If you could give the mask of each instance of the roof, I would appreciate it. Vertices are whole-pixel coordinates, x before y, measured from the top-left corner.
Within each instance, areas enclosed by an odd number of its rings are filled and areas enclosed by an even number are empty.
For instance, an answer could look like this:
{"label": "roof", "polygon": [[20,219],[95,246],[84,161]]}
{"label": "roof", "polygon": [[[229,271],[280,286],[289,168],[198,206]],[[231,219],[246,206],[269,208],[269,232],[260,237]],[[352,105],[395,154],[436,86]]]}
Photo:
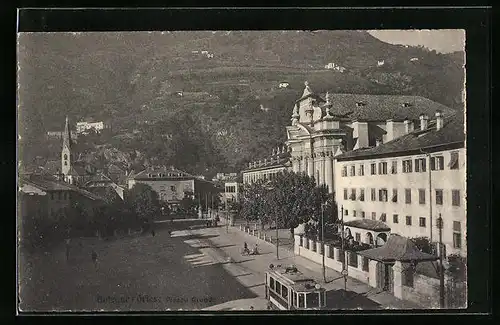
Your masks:
{"label": "roof", "polygon": [[[184,179],[186,178],[193,179],[196,177],[188,173],[180,170],[173,167],[168,168],[165,166],[157,166],[155,167],[151,167],[144,170],[136,174],[129,177],[129,179],[148,179],[152,178],[154,179],[163,178],[161,179],[167,178]],[[149,173],[157,176],[155,177],[149,177]]]}
{"label": "roof", "polygon": [[50,176],[35,174],[27,176],[21,176],[20,183],[27,183],[31,185],[41,189],[45,191],[71,191],[76,192],[93,200],[103,200],[102,198],[88,191],[67,183],[59,181],[56,179]]}
{"label": "roof", "polygon": [[[331,106],[331,114],[342,116],[347,115],[350,120],[371,121],[385,121],[389,119],[400,120],[407,118],[411,120],[418,120],[421,113],[432,117],[439,109],[444,115],[453,113],[454,111],[446,106],[426,98],[420,96],[398,95],[379,95],[357,94],[340,94],[330,93],[329,95]],[[362,106],[357,106],[359,102]]]}
{"label": "roof", "polygon": [[94,182],[105,182],[112,183],[113,181],[107,176],[102,173],[101,173],[94,175],[84,184],[87,185]]}
{"label": "roof", "polygon": [[347,221],[349,222],[344,222],[344,226],[354,227],[357,228],[375,231],[390,231],[391,229],[384,222],[375,220],[367,219],[355,219],[357,220]]}
{"label": "roof", "polygon": [[419,129],[388,142],[375,147],[359,149],[347,152],[336,157],[337,160],[347,160],[351,158],[366,157],[396,153],[403,153],[415,150],[453,144],[463,144],[465,140],[464,127],[464,117],[463,112],[458,112],[450,116],[443,118],[443,126],[440,130],[436,130],[436,121],[429,122],[428,127],[424,132]]}
{"label": "roof", "polygon": [[417,247],[414,242],[407,238],[396,234],[391,234],[388,240],[383,246],[358,252],[361,255],[373,260],[384,262],[392,262],[396,261],[409,262],[413,261],[417,262],[422,261],[433,261],[438,259],[437,256],[421,252]]}

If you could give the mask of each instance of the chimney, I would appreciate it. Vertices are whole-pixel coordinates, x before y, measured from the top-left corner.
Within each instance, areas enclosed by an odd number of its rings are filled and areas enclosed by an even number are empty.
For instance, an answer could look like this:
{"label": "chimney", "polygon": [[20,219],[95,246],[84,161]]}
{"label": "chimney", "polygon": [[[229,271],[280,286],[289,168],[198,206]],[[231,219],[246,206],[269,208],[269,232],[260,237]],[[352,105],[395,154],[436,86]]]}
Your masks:
{"label": "chimney", "polygon": [[436,130],[440,130],[443,126],[443,121],[442,112],[438,110],[435,115],[436,119]]}
{"label": "chimney", "polygon": [[407,134],[413,131],[413,123],[407,118],[406,117],[404,121],[405,127],[405,134]]}
{"label": "chimney", "polygon": [[422,131],[427,129],[428,125],[428,116],[424,114],[421,114],[420,117],[420,128]]}
{"label": "chimney", "polygon": [[382,145],[382,140],[379,138],[377,138],[376,140],[376,144],[377,148],[381,143]]}

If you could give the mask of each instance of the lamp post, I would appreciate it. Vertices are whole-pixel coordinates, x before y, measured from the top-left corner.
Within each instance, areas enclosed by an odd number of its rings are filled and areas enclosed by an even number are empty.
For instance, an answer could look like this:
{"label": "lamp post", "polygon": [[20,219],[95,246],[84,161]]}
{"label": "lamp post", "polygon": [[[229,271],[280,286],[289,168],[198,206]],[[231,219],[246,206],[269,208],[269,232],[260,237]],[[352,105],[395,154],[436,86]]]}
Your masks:
{"label": "lamp post", "polygon": [[322,203],[321,206],[321,224],[322,224],[321,229],[321,233],[322,253],[322,272],[324,281],[327,282],[326,277],[325,258],[325,252],[324,233],[324,209],[325,203]]}
{"label": "lamp post", "polygon": [[444,275],[443,258],[442,229],[443,227],[441,213],[440,213],[438,218],[437,220],[437,224],[439,231],[439,248],[440,270],[439,275],[440,277],[440,308],[445,308],[444,289]]}
{"label": "lamp post", "polygon": [[347,275],[348,273],[346,265],[346,258],[344,242],[344,236],[345,238],[344,229],[344,222],[343,218],[344,212],[343,205],[341,207],[341,250],[343,255],[342,258],[342,274],[344,278],[344,285],[345,293],[347,290]]}

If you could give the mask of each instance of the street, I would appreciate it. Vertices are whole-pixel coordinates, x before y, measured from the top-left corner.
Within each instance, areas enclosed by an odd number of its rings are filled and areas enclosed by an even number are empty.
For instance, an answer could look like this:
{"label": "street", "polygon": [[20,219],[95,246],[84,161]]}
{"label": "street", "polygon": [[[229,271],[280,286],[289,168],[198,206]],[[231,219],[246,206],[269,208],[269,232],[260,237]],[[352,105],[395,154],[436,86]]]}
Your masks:
{"label": "street", "polygon": [[[20,309],[24,311],[46,311],[50,310],[65,311],[152,311],[205,309],[218,310],[236,300],[247,301],[257,298],[264,298],[264,274],[270,264],[294,264],[306,275],[321,280],[321,267],[301,257],[295,256],[288,248],[280,249],[280,260],[276,261],[276,250],[274,246],[231,227],[206,228],[202,219],[174,223],[157,228],[156,235],[146,234],[139,237],[118,239],[113,241],[101,241],[90,239],[82,242],[82,246],[73,242],[68,263],[63,248],[46,255],[20,256]],[[334,309],[417,308],[396,299],[387,293],[378,293],[356,280],[349,279],[346,293],[337,290],[343,288],[343,279],[322,284],[328,291],[328,307]],[[245,240],[251,249],[258,242],[260,256],[242,256],[240,252]],[[98,257],[95,265],[91,258],[91,250],[96,250]],[[333,270],[328,270],[328,279],[339,277]],[[255,309],[263,309],[259,304]]]}

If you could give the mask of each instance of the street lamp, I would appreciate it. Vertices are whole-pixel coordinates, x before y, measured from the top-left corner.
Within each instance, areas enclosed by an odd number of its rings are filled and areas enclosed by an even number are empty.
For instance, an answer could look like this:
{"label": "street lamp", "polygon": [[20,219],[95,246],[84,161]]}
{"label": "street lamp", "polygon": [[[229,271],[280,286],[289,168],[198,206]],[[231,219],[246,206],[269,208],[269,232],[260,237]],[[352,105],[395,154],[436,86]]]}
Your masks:
{"label": "street lamp", "polygon": [[444,294],[444,277],[443,256],[442,235],[443,221],[440,213],[438,218],[437,220],[437,224],[439,231],[439,248],[440,270],[440,274],[439,272],[440,278],[440,306],[441,308],[445,308]]}
{"label": "street lamp", "polygon": [[345,235],[344,230],[344,222],[343,218],[344,212],[343,205],[341,207],[341,250],[343,255],[342,264],[342,275],[344,278],[344,288],[346,292],[347,290],[347,280],[348,270],[346,266],[346,258],[344,240]]}
{"label": "street lamp", "polygon": [[321,205],[321,233],[322,253],[322,268],[323,278],[325,282],[327,282],[326,277],[325,258],[325,251],[324,232],[324,208],[326,204],[324,201]]}

